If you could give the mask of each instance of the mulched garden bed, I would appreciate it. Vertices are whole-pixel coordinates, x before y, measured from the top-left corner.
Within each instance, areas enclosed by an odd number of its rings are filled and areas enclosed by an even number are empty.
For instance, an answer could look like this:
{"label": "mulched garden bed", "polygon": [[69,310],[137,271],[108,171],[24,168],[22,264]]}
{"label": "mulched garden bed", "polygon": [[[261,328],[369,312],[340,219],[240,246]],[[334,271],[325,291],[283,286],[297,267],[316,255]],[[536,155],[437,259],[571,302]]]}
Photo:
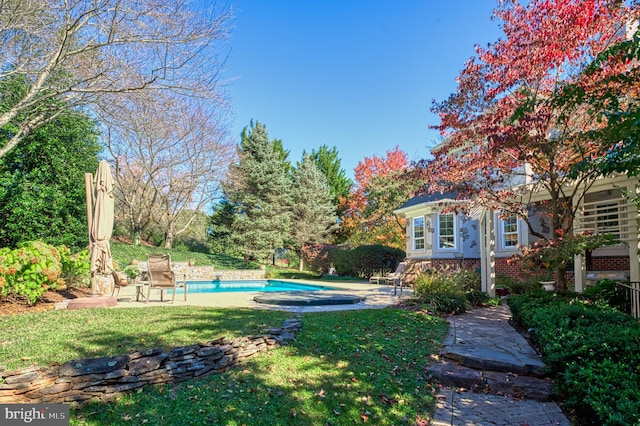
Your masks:
{"label": "mulched garden bed", "polygon": [[54,310],[56,303],[62,302],[63,300],[89,296],[91,295],[91,288],[81,288],[71,287],[61,291],[48,291],[43,295],[42,299],[33,305],[29,305],[22,301],[6,299],[0,301],[0,316],[21,314],[33,312],[38,312],[50,310]]}

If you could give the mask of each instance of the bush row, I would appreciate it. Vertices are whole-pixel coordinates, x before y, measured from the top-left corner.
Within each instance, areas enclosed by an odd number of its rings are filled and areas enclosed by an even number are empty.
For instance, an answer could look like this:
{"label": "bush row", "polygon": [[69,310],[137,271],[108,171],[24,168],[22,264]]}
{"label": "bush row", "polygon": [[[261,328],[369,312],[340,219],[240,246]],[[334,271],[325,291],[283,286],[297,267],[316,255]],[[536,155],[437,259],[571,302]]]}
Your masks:
{"label": "bush row", "polygon": [[418,302],[427,306],[429,310],[445,314],[460,314],[473,307],[492,305],[499,303],[499,299],[491,299],[487,293],[481,291],[481,278],[478,272],[463,269],[455,271],[429,271],[418,276],[414,285],[414,295]]}
{"label": "bush row", "polygon": [[640,338],[640,323],[599,300],[573,294],[561,294],[540,291],[508,298],[514,321],[531,332],[532,339],[541,349],[545,361],[550,367],[555,377],[559,392],[564,395],[567,408],[575,411],[582,421],[596,418],[595,425],[634,425],[640,423]]}
{"label": "bush row", "polygon": [[36,303],[48,289],[54,290],[63,288],[72,280],[74,285],[80,282],[87,283],[89,275],[89,252],[85,251],[72,255],[65,246],[55,247],[40,241],[24,242],[14,249],[6,248],[0,248],[0,299],[9,298],[31,304]]}
{"label": "bush row", "polygon": [[314,245],[303,248],[303,254],[307,267],[316,272],[327,274],[333,267],[337,275],[367,278],[377,273],[384,274],[395,270],[397,266],[405,257],[405,251],[396,248],[379,245],[366,245],[353,247],[349,246],[319,245]]}

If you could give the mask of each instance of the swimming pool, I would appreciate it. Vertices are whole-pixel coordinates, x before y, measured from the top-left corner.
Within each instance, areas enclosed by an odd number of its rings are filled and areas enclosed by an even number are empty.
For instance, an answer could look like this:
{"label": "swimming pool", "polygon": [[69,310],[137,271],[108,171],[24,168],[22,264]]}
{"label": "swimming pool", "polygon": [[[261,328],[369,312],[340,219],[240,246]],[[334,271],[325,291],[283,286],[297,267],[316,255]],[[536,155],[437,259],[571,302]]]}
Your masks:
{"label": "swimming pool", "polygon": [[[328,287],[306,284],[301,284],[277,280],[236,280],[222,281],[217,280],[213,281],[187,281],[188,289],[188,294],[197,293],[243,292],[279,292],[302,291],[313,291],[326,290]],[[178,289],[177,294],[181,293],[182,289]]]}

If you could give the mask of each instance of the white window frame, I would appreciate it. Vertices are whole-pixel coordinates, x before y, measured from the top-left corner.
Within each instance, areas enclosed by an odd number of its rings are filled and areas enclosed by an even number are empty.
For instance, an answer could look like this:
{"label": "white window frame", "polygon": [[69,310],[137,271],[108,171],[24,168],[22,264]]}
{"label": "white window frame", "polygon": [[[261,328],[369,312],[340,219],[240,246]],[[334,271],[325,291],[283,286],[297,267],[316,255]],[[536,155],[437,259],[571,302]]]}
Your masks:
{"label": "white window frame", "polygon": [[[413,246],[413,251],[421,251],[425,250],[426,246],[426,222],[424,216],[418,217],[413,218],[412,234]],[[422,235],[418,237],[417,231],[419,228],[415,222],[422,221],[421,227],[422,229]],[[422,244],[421,248],[418,246],[420,241]]]}
{"label": "white window frame", "polygon": [[[518,245],[520,242],[520,221],[517,215],[513,214],[507,214],[504,219],[500,219],[501,248],[505,250],[516,250]],[[516,237],[515,245],[507,245],[507,235],[515,235]],[[507,231],[507,226],[513,225],[515,224],[515,231],[511,230]],[[515,223],[511,223],[510,220],[515,218]]]}
{"label": "white window frame", "polygon": [[[440,213],[437,217],[437,247],[439,251],[457,251],[458,240],[457,235],[458,232],[457,217],[455,213]],[[441,230],[442,218],[445,216],[451,216],[452,220],[453,229],[451,234],[447,234],[443,237],[452,238],[453,242],[452,246],[442,246],[442,237]]]}

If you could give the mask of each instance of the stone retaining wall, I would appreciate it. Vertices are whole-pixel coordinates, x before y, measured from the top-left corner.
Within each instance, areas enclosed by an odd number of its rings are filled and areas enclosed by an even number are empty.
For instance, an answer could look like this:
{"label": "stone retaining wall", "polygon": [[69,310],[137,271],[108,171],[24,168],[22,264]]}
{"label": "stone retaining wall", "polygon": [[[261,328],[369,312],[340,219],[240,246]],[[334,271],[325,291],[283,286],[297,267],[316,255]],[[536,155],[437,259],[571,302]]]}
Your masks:
{"label": "stone retaining wall", "polygon": [[264,330],[264,335],[232,339],[220,338],[201,344],[175,348],[168,352],[156,349],[124,355],[91,359],[83,359],[70,361],[56,367],[32,367],[19,370],[0,372],[0,403],[70,403],[94,399],[107,399],[119,393],[133,390],[146,386],[170,382],[179,382],[225,371],[256,354],[287,343],[293,339],[301,326],[300,320],[285,320],[283,327]]}
{"label": "stone retaining wall", "polygon": [[[252,279],[265,279],[265,269],[241,270],[217,270],[212,266],[189,266],[187,262],[172,262],[172,268],[177,274],[178,279],[184,277],[185,275],[187,280],[229,280]],[[142,270],[146,270],[146,262],[140,262],[139,265]]]}

